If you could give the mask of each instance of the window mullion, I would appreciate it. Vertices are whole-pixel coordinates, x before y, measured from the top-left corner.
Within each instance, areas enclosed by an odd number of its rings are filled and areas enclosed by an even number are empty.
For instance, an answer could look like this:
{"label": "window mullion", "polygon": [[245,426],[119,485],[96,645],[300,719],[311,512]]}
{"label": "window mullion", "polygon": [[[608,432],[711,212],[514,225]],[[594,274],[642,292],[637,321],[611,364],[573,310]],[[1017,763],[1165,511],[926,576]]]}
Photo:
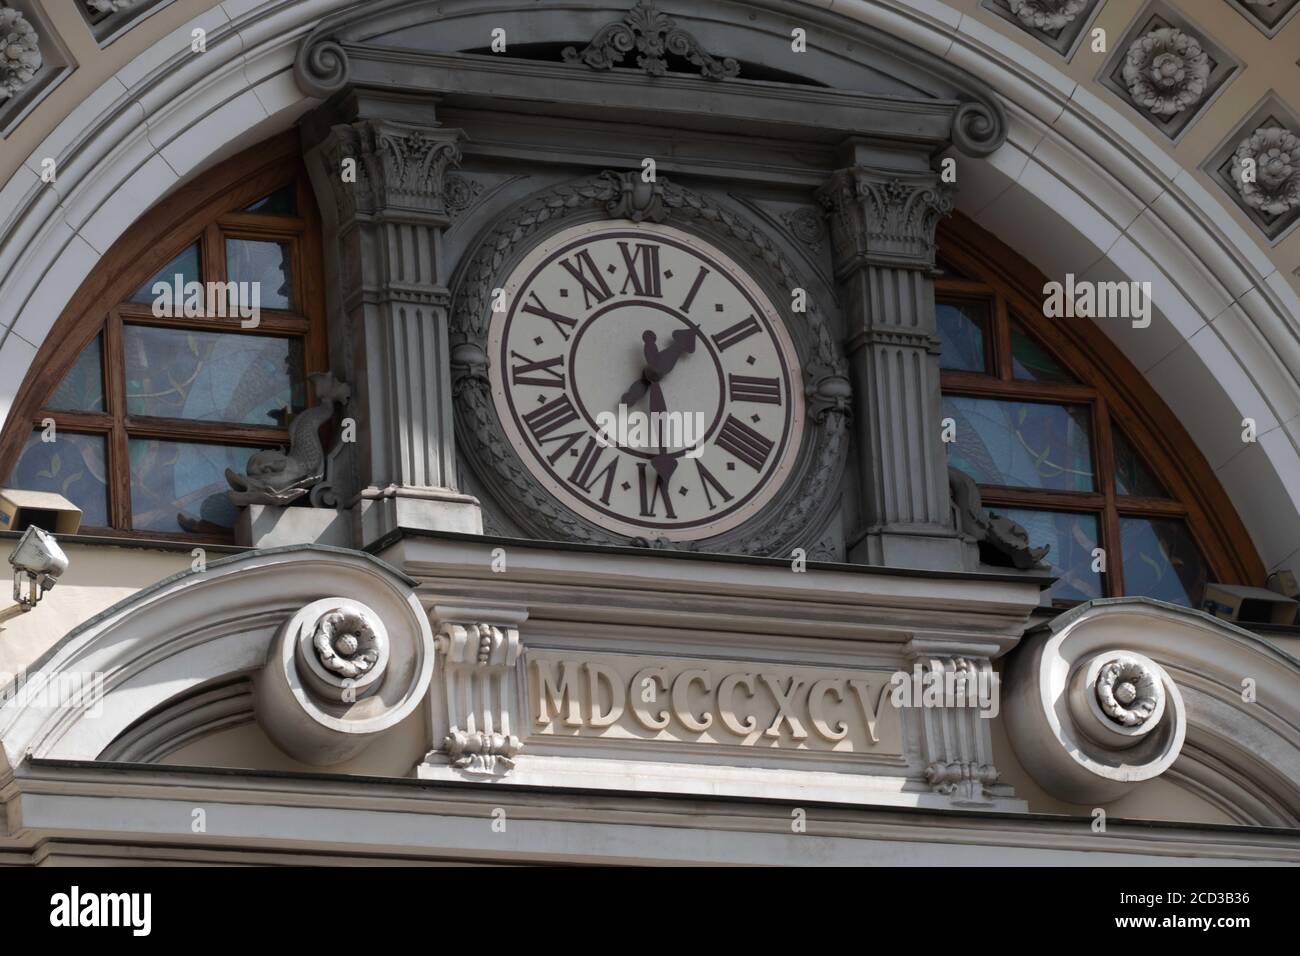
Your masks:
{"label": "window mullion", "polygon": [[113,527],[130,530],[131,526],[131,497],[129,446],[124,421],[126,410],[125,359],[123,347],[121,311],[115,308],[110,311],[104,327],[104,344],[103,351],[106,383],[105,396],[106,411],[112,416],[112,426],[108,436],[107,459],[110,517]]}
{"label": "window mullion", "polygon": [[1121,596],[1125,593],[1123,581],[1123,552],[1119,517],[1116,502],[1114,445],[1112,439],[1109,409],[1104,395],[1099,393],[1093,405],[1094,433],[1094,450],[1098,488],[1106,498],[1102,516],[1101,543],[1106,559],[1105,585],[1108,596]]}

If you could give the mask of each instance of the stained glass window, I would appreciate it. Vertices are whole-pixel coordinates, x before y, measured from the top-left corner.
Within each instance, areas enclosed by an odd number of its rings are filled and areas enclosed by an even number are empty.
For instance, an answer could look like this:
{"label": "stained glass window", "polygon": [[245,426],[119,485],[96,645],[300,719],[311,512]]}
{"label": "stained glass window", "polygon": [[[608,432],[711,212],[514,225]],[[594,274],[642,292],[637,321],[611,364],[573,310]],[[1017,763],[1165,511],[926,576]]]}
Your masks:
{"label": "stained glass window", "polygon": [[292,183],[251,204],[245,208],[244,212],[268,215],[296,216],[296,189]]}
{"label": "stained glass window", "polygon": [[1051,546],[1044,559],[1058,579],[1048,593],[1051,599],[1065,601],[1082,601],[1104,596],[1100,572],[1092,570],[1095,560],[1093,552],[1099,545],[1098,517],[1094,514],[1066,512],[1038,511],[1016,508],[988,507],[985,511],[1002,515],[1023,527],[1034,547]]}
{"label": "stained glass window", "polygon": [[944,399],[944,416],[954,419],[957,439],[950,447],[950,462],[983,484],[1072,491],[1092,491],[1094,484],[1088,411],[1083,407],[948,395]]}
{"label": "stained glass window", "polygon": [[[0,487],[61,492],[83,510],[83,527],[133,536],[230,541],[237,511],[229,499],[226,469],[243,473],[252,455],[289,446],[288,423],[309,404],[307,374],[324,362],[319,290],[297,285],[300,276],[314,272],[307,259],[315,217],[302,207],[300,143],[286,136],[207,173],[212,202],[175,222],[161,205],[132,228],[169,248],[157,251],[141,239],[136,263],[127,262],[106,278],[110,289],[100,313],[88,312],[79,321],[99,324],[99,334],[78,331],[77,342],[90,340],[40,406],[26,408],[36,425],[52,419],[56,442],[42,442],[43,427],[5,467]],[[257,283],[262,312],[254,325],[242,314],[207,314],[208,291],[233,282]],[[156,256],[167,256],[167,265],[155,270]],[[202,284],[204,296],[192,296],[193,284]],[[178,282],[185,298],[175,302]]]}
{"label": "stained glass window", "polygon": [[227,495],[229,485],[223,474],[227,468],[240,473],[245,471],[249,458],[260,449],[247,447],[175,442],[153,439],[130,439],[132,528],[171,533],[222,534],[234,526],[237,511]]}
{"label": "stained glass window", "polygon": [[[289,248],[286,243],[238,239],[228,239],[226,243],[227,273],[229,280],[238,283],[257,283],[257,300],[261,308],[287,310],[293,307],[292,269]],[[246,301],[241,293],[241,301]]]}
{"label": "stained glass window", "polygon": [[51,433],[39,428],[30,435],[7,484],[12,487],[26,490],[52,492],[62,495],[82,510],[81,524],[87,527],[108,527],[107,477],[104,436],[74,433],[56,427]]}
{"label": "stained glass window", "polygon": [[1069,383],[1075,381],[1073,376],[1035,340],[1026,333],[1018,322],[1012,321],[1009,326],[1014,377],[1018,379],[1045,382]]}
{"label": "stained glass window", "polygon": [[1121,430],[1115,429],[1112,434],[1115,463],[1115,477],[1116,493],[1120,495],[1157,498],[1167,498],[1168,495],[1163,486],[1152,474]]}
{"label": "stained glass window", "polygon": [[[201,280],[199,243],[195,242],[183,250],[147,282],[138,289],[132,297],[132,301],[152,304],[156,301],[169,306],[173,312],[183,305],[183,299],[178,302],[174,291],[178,283],[183,290],[186,283]],[[168,289],[154,288],[158,284],[166,285]]]}
{"label": "stained glass window", "polygon": [[[1101,329],[1085,320],[1058,320],[1042,315],[1045,278],[968,220],[956,217],[940,228],[935,294],[944,418],[952,418],[953,432],[944,431],[948,463],[969,474],[979,486],[985,509],[1013,520],[1025,529],[1030,547],[1051,546],[1044,562],[1058,579],[1046,594],[1051,603],[1067,605],[1105,596],[1143,595],[1197,607],[1207,581],[1262,585],[1263,571],[1242,528],[1188,437],[1169,421],[1156,396]],[[995,565],[1011,566],[1009,557],[986,543],[980,559]],[[1094,549],[1101,549],[1104,563],[1093,572]]]}
{"label": "stained glass window", "polygon": [[302,409],[304,401],[302,340],[270,336],[126,325],[124,331],[127,413],[133,415],[268,425],[284,424],[286,411]]}
{"label": "stained glass window", "polygon": [[1124,572],[1127,593],[1145,596],[1191,607],[1200,607],[1208,577],[1207,565],[1183,520],[1125,517],[1121,520]]}
{"label": "stained glass window", "polygon": [[941,343],[940,368],[963,371],[984,372],[986,368],[985,345],[985,331],[988,326],[988,307],[986,303],[972,300],[940,300],[937,304],[938,332]]}
{"label": "stained glass window", "polygon": [[48,402],[48,408],[70,411],[102,412],[104,408],[102,353],[100,336],[96,336],[85,348],[72,368],[65,376]]}

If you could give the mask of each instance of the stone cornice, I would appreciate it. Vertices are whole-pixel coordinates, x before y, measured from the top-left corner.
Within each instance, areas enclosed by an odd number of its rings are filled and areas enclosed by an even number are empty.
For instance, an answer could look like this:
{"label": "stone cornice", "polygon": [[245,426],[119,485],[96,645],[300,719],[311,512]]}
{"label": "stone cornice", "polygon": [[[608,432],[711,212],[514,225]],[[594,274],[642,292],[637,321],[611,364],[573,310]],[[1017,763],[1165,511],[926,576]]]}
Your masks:
{"label": "stone cornice", "polygon": [[[603,69],[608,56],[592,54],[602,67],[595,76],[584,53],[574,49],[569,63],[548,63],[502,55],[465,55],[452,51],[400,49],[370,40],[397,30],[410,31],[440,16],[437,4],[414,4],[407,0],[379,0],[323,20],[299,46],[294,76],[305,93],[324,99],[349,86],[378,85],[415,92],[537,100],[541,88],[552,110],[589,105],[671,114],[698,112],[703,120],[734,117],[773,121],[793,125],[902,138],[910,143],[952,143],[968,155],[986,155],[1002,145],[1008,130],[1005,112],[996,94],[983,82],[934,54],[889,35],[865,30],[853,20],[789,0],[769,0],[768,6],[816,27],[854,38],[884,76],[897,64],[918,81],[916,98],[855,94],[876,111],[876,121],[832,125],[819,115],[827,94],[855,95],[850,91],[834,91],[813,85],[752,83],[736,76],[739,66],[725,58],[725,50],[706,55],[693,43],[669,51],[692,61],[709,78],[729,77],[727,83],[701,83],[701,76],[665,73],[651,43],[641,51],[642,71]],[[882,119],[893,111],[905,113],[926,102],[942,113],[941,129]],[[758,100],[763,108],[744,109],[742,103]],[[481,73],[493,80],[485,90]],[[722,97],[707,103],[701,97]]]}

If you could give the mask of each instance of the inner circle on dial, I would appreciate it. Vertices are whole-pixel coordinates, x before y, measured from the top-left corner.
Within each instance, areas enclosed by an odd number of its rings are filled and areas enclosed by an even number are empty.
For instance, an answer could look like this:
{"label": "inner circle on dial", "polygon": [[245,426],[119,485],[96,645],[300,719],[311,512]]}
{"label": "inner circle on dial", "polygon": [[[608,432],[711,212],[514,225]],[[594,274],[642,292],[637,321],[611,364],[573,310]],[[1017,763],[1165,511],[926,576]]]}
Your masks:
{"label": "inner circle on dial", "polygon": [[[617,414],[623,393],[641,377],[645,364],[643,332],[653,331],[659,349],[669,348],[674,331],[699,329],[677,311],[655,301],[624,300],[593,312],[572,340],[568,365],[572,375],[575,404],[593,431],[601,430],[596,417],[602,413]],[[706,336],[697,333],[694,353],[681,356],[670,373],[660,383],[668,413],[703,414],[705,426],[702,431],[691,430],[692,444],[709,440],[720,424],[724,407],[724,373],[715,349]],[[650,413],[649,391],[627,408],[628,413]],[[626,453],[649,459],[660,453],[658,449],[646,449],[619,445]],[[662,452],[678,457],[688,448],[681,441],[666,443]],[[683,437],[677,429],[664,431],[668,438]]]}

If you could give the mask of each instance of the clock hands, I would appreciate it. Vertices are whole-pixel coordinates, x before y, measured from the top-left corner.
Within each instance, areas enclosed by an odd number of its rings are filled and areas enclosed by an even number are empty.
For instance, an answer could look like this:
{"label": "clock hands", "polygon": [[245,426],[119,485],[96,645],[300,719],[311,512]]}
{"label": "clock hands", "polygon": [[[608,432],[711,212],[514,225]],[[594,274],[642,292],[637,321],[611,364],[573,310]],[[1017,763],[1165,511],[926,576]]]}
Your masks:
{"label": "clock hands", "polygon": [[[645,366],[640,376],[623,395],[621,400],[624,405],[633,405],[649,391],[649,407],[652,414],[667,412],[667,408],[660,382],[672,369],[683,354],[692,354],[695,349],[697,329],[692,328],[673,331],[671,344],[662,350],[658,347],[656,334],[650,329],[643,332]],[[650,460],[662,482],[668,482],[677,466],[677,457],[665,453],[660,445],[660,453]]]}

